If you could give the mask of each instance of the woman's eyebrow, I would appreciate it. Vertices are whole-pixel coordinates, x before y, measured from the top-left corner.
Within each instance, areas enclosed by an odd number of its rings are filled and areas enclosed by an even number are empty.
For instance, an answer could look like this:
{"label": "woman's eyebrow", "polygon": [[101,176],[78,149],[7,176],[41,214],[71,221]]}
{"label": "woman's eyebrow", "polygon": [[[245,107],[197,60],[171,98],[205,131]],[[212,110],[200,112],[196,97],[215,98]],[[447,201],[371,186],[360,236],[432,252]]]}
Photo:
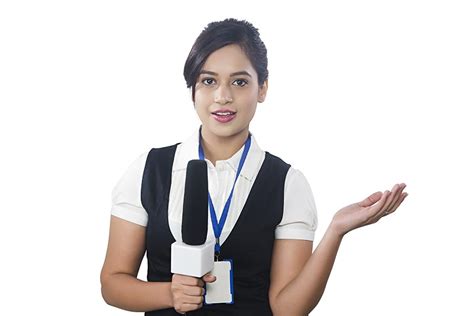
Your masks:
{"label": "woman's eyebrow", "polygon": [[[251,78],[253,77],[246,71],[239,71],[237,72],[231,73],[230,76],[245,75],[250,77]],[[205,70],[201,70],[203,71],[200,71],[199,75],[203,74],[207,74],[215,76],[218,76],[218,74],[214,72]]]}

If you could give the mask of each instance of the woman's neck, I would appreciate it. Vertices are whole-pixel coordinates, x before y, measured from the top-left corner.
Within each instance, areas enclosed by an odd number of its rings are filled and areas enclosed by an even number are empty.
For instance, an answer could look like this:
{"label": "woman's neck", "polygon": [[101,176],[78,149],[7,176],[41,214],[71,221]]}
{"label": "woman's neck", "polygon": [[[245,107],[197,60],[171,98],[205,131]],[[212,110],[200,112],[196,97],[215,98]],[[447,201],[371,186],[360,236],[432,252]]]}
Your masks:
{"label": "woman's neck", "polygon": [[226,160],[230,158],[243,146],[249,135],[248,128],[237,134],[232,136],[224,137],[218,136],[208,132],[208,131],[203,128],[201,131],[202,138],[202,142],[201,142],[205,157],[212,162],[213,165],[215,165],[217,160]]}

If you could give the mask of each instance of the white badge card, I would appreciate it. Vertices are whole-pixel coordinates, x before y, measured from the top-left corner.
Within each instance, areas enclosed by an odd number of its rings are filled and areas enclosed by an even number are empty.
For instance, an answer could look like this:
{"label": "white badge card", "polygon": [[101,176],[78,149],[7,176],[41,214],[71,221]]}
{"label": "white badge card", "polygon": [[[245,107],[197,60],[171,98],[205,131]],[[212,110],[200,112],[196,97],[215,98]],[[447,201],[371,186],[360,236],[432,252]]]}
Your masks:
{"label": "white badge card", "polygon": [[213,304],[222,303],[233,304],[233,269],[231,260],[215,261],[214,264],[214,268],[210,273],[216,276],[216,281],[210,283],[206,283],[206,293],[204,297],[204,304]]}

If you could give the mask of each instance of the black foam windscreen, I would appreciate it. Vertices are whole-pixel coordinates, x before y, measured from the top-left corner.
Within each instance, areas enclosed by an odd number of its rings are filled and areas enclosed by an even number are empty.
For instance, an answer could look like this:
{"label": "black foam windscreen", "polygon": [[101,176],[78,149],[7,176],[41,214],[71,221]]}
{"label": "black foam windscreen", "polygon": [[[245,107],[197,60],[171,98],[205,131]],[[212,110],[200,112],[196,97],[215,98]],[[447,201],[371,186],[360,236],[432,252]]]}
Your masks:
{"label": "black foam windscreen", "polygon": [[185,244],[192,245],[201,245],[205,243],[207,237],[208,219],[208,188],[207,163],[203,160],[192,160],[188,162],[186,173],[183,208],[182,225],[182,239]]}

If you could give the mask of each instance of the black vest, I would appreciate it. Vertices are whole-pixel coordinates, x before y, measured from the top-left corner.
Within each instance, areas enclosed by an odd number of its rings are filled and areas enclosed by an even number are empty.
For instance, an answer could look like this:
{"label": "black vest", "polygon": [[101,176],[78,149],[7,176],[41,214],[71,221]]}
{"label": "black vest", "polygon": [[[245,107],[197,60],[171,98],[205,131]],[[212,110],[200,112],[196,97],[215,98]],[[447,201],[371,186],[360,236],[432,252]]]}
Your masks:
{"label": "black vest", "polygon": [[[189,315],[232,315],[259,316],[272,315],[268,297],[270,281],[270,272],[275,230],[276,226],[281,222],[283,211],[285,178],[290,166],[278,157],[266,152],[265,158],[240,215],[229,236],[221,246],[221,258],[233,260],[234,274],[234,304],[221,304],[203,305],[202,309],[185,313]],[[168,206],[173,162],[177,144],[167,147],[151,149],[147,157],[142,180],[141,201],[148,214],[148,222],[146,232],[146,247],[148,263],[148,282],[171,282],[170,261],[171,245],[175,240],[170,230],[168,220]],[[145,315],[180,315],[172,308],[146,312]]]}

